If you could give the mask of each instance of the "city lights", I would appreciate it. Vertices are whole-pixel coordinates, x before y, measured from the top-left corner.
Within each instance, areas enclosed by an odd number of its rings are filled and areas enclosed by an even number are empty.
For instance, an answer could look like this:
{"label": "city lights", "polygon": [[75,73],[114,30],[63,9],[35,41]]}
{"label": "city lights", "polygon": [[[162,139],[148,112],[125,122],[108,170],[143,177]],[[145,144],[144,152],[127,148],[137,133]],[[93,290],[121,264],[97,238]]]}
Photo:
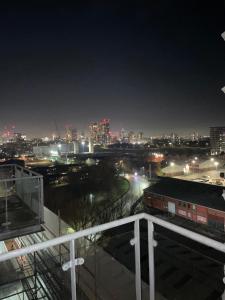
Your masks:
{"label": "city lights", "polygon": [[54,156],[59,156],[59,155],[58,151],[52,150],[50,150],[51,155]]}
{"label": "city lights", "polygon": [[225,300],[225,86],[224,77],[225,1],[133,1],[64,1],[51,3],[38,1],[1,1],[1,61],[0,163],[0,300],[53,299],[150,300],[162,299],[171,300]]}

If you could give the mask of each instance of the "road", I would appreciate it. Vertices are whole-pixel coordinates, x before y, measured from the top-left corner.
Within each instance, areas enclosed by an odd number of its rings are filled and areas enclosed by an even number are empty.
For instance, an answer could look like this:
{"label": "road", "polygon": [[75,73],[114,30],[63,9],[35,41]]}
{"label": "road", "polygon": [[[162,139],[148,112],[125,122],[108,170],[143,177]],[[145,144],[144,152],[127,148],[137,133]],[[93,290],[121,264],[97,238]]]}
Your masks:
{"label": "road", "polygon": [[126,195],[124,197],[126,203],[124,209],[126,212],[130,212],[131,207],[143,194],[143,190],[149,186],[149,182],[146,177],[144,177],[137,175],[126,175],[125,178],[129,181],[130,185],[130,188]]}

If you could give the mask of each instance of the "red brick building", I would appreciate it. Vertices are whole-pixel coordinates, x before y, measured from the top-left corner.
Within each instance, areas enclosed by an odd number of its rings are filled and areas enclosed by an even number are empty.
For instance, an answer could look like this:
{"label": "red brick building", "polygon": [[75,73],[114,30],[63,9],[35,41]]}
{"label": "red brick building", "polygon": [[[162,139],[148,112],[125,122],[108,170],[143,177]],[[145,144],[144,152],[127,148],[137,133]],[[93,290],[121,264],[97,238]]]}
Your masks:
{"label": "red brick building", "polygon": [[158,182],[144,190],[144,202],[148,207],[182,217],[197,223],[208,225],[223,231],[225,231],[225,191],[222,187],[213,185],[170,178],[165,178],[161,177]]}

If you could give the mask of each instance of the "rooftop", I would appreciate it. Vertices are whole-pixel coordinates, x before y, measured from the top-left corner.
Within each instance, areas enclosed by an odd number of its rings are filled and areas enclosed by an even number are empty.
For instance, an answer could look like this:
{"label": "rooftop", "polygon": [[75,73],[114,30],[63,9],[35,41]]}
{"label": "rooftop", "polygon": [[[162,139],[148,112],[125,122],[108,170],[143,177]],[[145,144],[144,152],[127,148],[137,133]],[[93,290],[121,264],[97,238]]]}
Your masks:
{"label": "rooftop", "polygon": [[223,196],[224,188],[220,186],[212,185],[196,182],[167,177],[159,177],[159,180],[153,185],[147,188],[145,191],[155,193],[160,195],[169,197],[199,205],[206,206],[214,209],[221,210],[225,211],[225,200]]}

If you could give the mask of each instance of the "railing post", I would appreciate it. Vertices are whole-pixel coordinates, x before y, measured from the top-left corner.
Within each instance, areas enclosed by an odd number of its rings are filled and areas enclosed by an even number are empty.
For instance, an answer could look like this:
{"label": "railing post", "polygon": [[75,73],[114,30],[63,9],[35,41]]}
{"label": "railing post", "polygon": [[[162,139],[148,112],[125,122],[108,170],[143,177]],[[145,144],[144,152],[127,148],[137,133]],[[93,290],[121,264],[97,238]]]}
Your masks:
{"label": "railing post", "polygon": [[151,300],[155,300],[155,281],[154,262],[154,227],[153,222],[148,220],[148,249],[149,267],[149,299]]}
{"label": "railing post", "polygon": [[71,269],[71,290],[72,300],[76,300],[77,299],[76,294],[76,271],[75,267],[76,269],[75,258],[75,240],[71,240],[70,243],[70,253]]}
{"label": "railing post", "polygon": [[7,228],[8,225],[8,188],[7,181],[5,181],[5,224]]}
{"label": "railing post", "polygon": [[141,300],[141,269],[140,252],[140,230],[139,219],[135,221],[134,226],[134,230],[135,248],[135,274],[136,292],[136,298],[137,300]]}
{"label": "railing post", "polygon": [[40,223],[43,222],[44,218],[43,212],[44,200],[44,191],[43,182],[43,178],[41,175],[38,179],[39,191],[39,197],[38,201],[39,211],[39,217]]}

